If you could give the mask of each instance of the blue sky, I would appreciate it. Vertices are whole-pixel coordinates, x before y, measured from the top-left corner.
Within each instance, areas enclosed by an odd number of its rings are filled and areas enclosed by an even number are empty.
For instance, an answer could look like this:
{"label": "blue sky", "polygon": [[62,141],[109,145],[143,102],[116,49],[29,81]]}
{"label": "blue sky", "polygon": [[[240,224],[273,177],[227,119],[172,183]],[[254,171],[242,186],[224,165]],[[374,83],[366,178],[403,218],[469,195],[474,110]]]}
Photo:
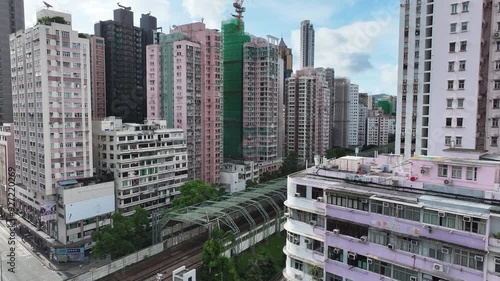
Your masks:
{"label": "blue sky", "polygon": [[[338,76],[349,77],[352,82],[360,85],[360,91],[372,94],[385,93],[395,95],[397,83],[399,0],[245,0],[246,11],[244,15],[246,31],[257,36],[271,35],[284,38],[287,45],[293,49],[295,70],[298,66],[299,35],[300,21],[308,19],[313,23],[316,33],[315,67],[334,67]],[[172,25],[204,20],[210,28],[220,28],[220,22],[231,17],[233,0],[120,0],[121,5],[131,6],[138,26],[141,13],[150,13],[158,18],[159,25],[163,27],[164,33]],[[93,33],[94,22],[111,19],[118,0],[88,0],[84,1],[64,0],[47,0],[56,10],[72,13],[74,28],[81,32]],[[27,27],[34,25],[36,10],[42,8],[42,0],[24,0]]]}

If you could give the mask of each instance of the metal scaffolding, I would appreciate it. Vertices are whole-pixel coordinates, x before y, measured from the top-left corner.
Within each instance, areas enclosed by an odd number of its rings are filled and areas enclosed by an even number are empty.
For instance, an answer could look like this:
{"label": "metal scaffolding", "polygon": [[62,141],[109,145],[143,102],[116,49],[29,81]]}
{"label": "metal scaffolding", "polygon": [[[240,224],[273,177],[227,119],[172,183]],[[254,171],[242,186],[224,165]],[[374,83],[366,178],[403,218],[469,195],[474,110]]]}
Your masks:
{"label": "metal scaffolding", "polygon": [[[250,213],[254,208],[261,214],[264,219],[264,236],[267,236],[272,217],[269,213],[269,209],[274,211],[276,219],[275,223],[278,230],[283,214],[283,203],[286,199],[287,183],[287,178],[279,178],[235,194],[220,197],[218,201],[206,201],[200,204],[176,210],[166,208],[161,211],[153,222],[153,231],[153,242],[157,243],[163,240],[162,231],[170,221],[181,223],[193,224],[205,227],[210,231],[215,227],[220,228],[222,224],[228,227],[234,234],[236,238],[231,248],[237,253],[240,252],[239,247],[241,240],[241,230],[235,221],[237,219],[243,217],[249,225],[249,242],[254,245],[258,226],[260,225]],[[272,208],[265,208],[269,205]]]}

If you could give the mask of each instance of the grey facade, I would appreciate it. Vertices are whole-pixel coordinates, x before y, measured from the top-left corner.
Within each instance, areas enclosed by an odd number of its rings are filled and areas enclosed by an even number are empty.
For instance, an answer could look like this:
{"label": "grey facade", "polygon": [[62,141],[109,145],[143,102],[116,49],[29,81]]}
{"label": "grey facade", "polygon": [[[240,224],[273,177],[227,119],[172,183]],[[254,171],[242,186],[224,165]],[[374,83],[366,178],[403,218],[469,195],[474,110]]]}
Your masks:
{"label": "grey facade", "polygon": [[24,29],[24,0],[2,0],[0,3],[0,124],[13,122],[11,76],[11,64],[9,42],[9,35],[16,32],[16,31]]}
{"label": "grey facade", "polygon": [[152,17],[149,13],[147,14],[142,14],[140,20],[140,28],[143,29],[144,45],[145,46],[149,45],[154,43],[154,34],[156,33],[157,27],[157,18],[153,16]]}
{"label": "grey facade", "polygon": [[313,26],[308,19],[301,22],[301,27],[300,34],[301,38],[300,45],[300,52],[301,60],[300,69],[307,67],[314,67],[314,58],[315,36],[315,32]]}
{"label": "grey facade", "polygon": [[334,146],[334,136],[335,138],[334,131],[334,108],[335,86],[335,72],[333,68],[326,68],[325,70],[326,80],[328,84],[328,88],[330,89],[330,110],[329,121],[330,127],[329,144],[329,148],[335,147]]}
{"label": "grey facade", "polygon": [[338,147],[347,148],[348,146],[349,110],[349,106],[350,86],[351,84],[349,79],[345,78],[338,78],[334,80],[334,86],[335,90],[333,106],[334,115],[333,118],[334,125],[333,126],[334,130],[333,135],[333,146]]}
{"label": "grey facade", "polygon": [[106,112],[107,116],[112,116],[121,117],[124,123],[142,123],[146,116],[145,61],[145,49],[142,29],[133,25],[133,12],[126,9],[118,9],[114,11],[114,20],[102,21],[95,24],[95,35],[105,38],[106,98]]}

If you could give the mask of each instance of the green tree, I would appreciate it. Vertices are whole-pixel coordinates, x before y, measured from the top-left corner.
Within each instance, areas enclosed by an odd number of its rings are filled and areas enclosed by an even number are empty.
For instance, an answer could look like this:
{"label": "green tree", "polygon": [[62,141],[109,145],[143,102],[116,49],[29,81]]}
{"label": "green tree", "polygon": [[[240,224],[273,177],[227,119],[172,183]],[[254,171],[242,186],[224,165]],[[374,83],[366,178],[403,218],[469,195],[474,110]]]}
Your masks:
{"label": "green tree", "polygon": [[214,187],[200,180],[196,180],[184,183],[180,188],[181,194],[172,201],[172,206],[174,209],[178,209],[190,206],[201,203],[207,200],[216,200],[219,196],[219,191]]}
{"label": "green tree", "polygon": [[256,186],[259,184],[251,180],[247,180],[246,182],[246,186],[247,188]]}
{"label": "green tree", "polygon": [[226,250],[226,243],[234,239],[234,235],[229,231],[225,233],[219,229],[212,229],[211,238],[204,243],[202,254],[202,264],[200,272],[201,280],[211,281],[228,280],[238,281],[239,279],[235,266],[232,260],[223,255]]}
{"label": "green tree", "polygon": [[112,216],[112,225],[108,225],[97,231],[94,231],[91,235],[92,241],[96,243],[92,250],[93,256],[100,259],[104,259],[109,255],[113,260],[144,248],[150,245],[151,233],[149,223],[148,212],[144,209],[140,207],[136,207],[134,215],[130,217],[126,217],[119,213],[114,213]]}
{"label": "green tree", "polygon": [[67,21],[63,18],[65,17],[58,16],[52,17],[46,16],[38,19],[38,23],[47,25],[51,23],[52,22],[63,24],[67,24]]}
{"label": "green tree", "polygon": [[281,176],[281,175],[280,171],[275,171],[271,172],[265,172],[261,175],[260,180],[261,183],[269,181],[277,178]]}
{"label": "green tree", "polygon": [[328,159],[339,158],[347,155],[353,153],[353,151],[349,149],[341,148],[331,148],[326,151],[326,156],[324,156]]}
{"label": "green tree", "polygon": [[309,273],[312,277],[312,280],[315,281],[319,281],[323,275],[323,269],[315,265],[310,265],[309,268]]}
{"label": "green tree", "polygon": [[277,268],[272,258],[269,256],[258,255],[252,259],[248,263],[248,268],[244,275],[245,280],[252,281],[265,281],[272,280],[273,278],[278,272]]}
{"label": "green tree", "polygon": [[286,176],[293,173],[298,171],[302,168],[298,163],[298,156],[296,152],[292,151],[288,155],[283,161],[282,165],[280,169],[280,172],[282,176]]}

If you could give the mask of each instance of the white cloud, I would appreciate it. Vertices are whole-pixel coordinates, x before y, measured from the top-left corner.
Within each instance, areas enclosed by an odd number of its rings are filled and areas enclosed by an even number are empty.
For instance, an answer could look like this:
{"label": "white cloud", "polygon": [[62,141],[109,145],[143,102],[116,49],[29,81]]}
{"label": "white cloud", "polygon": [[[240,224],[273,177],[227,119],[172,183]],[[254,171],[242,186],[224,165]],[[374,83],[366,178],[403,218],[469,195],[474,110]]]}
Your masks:
{"label": "white cloud", "polygon": [[208,28],[215,28],[219,29],[221,25],[221,19],[224,13],[228,7],[232,7],[233,0],[183,0],[182,4],[187,11],[192,20],[200,21],[203,18]]}
{"label": "white cloud", "polygon": [[380,79],[381,84],[380,86],[381,88],[375,93],[384,93],[394,95],[397,93],[398,66],[397,64],[383,64],[378,68]]}

